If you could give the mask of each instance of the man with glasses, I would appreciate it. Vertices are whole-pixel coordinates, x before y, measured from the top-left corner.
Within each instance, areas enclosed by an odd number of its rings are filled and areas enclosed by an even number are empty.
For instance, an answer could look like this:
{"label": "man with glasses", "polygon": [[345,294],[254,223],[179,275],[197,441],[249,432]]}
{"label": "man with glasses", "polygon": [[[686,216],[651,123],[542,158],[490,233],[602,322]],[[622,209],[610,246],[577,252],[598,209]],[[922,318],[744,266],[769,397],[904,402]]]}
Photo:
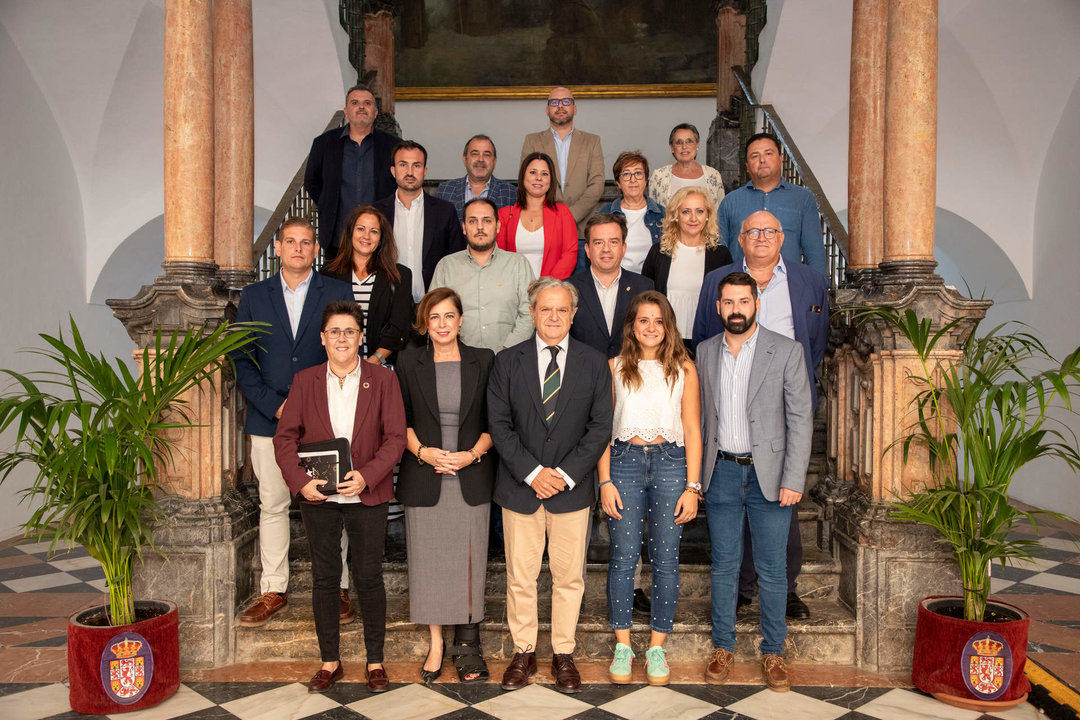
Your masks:
{"label": "man with glasses", "polygon": [[[239,353],[234,357],[237,383],[247,402],[245,431],[251,438],[251,462],[258,484],[260,504],[259,537],[261,564],[260,597],[240,615],[240,626],[251,627],[262,625],[287,604],[290,493],[275,459],[273,438],[295,374],[304,369],[326,362],[327,356],[320,337],[323,309],[333,301],[354,301],[350,285],[314,272],[312,265],[318,252],[313,225],[305,218],[291,218],[284,223],[273,246],[281,265],[280,273],[243,289],[237,312],[237,322],[266,322],[266,333],[258,338],[250,355]],[[342,590],[341,619],[347,623],[354,617],[346,590]],[[348,588],[348,574],[344,569],[341,583]]]}
{"label": "man with glasses", "polygon": [[743,222],[753,212],[767,210],[780,220],[786,239],[781,253],[792,264],[804,262],[823,276],[827,275],[827,264],[817,203],[812,193],[807,189],[789,182],[782,177],[782,155],[779,143],[775,137],[765,132],[752,135],[746,146],[746,166],[750,179],[748,183],[726,195],[720,203],[718,221],[723,240],[731,252],[736,264],[742,259],[741,242],[735,242]]}
{"label": "man with glasses", "polygon": [[[696,313],[692,338],[694,346],[722,332],[724,328],[722,320],[716,311],[717,290],[720,280],[732,272],[746,272],[756,280],[760,307],[757,320],[765,328],[802,344],[814,410],[817,404],[817,370],[824,356],[828,331],[828,287],[825,276],[807,266],[782,256],[785,234],[777,217],[768,211],[753,212],[742,224],[738,237],[741,257],[733,263],[710,272],[704,278]],[[803,552],[796,511],[792,516],[787,552],[787,575],[788,581],[787,618],[805,619],[810,617],[810,610],[797,594],[797,578],[801,570]],[[740,576],[738,610],[750,605],[755,574],[751,546],[747,539]]]}

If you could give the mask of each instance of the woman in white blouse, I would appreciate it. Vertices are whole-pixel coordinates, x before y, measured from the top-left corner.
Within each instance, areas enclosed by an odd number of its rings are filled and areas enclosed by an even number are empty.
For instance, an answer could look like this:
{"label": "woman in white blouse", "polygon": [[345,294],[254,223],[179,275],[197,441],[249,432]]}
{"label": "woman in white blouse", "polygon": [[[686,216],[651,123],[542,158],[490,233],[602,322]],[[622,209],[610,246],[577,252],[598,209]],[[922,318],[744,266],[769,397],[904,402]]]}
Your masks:
{"label": "woman in white blouse", "polygon": [[649,684],[668,685],[670,674],[663,645],[672,628],[679,591],[679,549],[683,525],[696,517],[701,496],[700,471],[702,449],[699,386],[695,367],[674,328],[673,310],[664,296],[654,290],[635,295],[627,313],[620,355],[610,361],[613,382],[614,412],[612,443],[598,463],[601,502],[608,519],[611,547],[607,584],[610,622],[617,643],[608,675],[614,684],[630,683],[634,654],[630,646],[635,568],[640,552],[646,521],[648,525],[648,548],[652,573],[651,636],[644,665]]}
{"label": "woman in white blouse", "polygon": [[696,159],[700,144],[699,132],[693,124],[681,123],[674,127],[669,135],[669,144],[675,163],[655,169],[649,180],[649,197],[662,206],[666,205],[675,193],[685,187],[701,187],[705,188],[714,207],[718,208],[725,194],[721,174],[712,167],[698,163]]}

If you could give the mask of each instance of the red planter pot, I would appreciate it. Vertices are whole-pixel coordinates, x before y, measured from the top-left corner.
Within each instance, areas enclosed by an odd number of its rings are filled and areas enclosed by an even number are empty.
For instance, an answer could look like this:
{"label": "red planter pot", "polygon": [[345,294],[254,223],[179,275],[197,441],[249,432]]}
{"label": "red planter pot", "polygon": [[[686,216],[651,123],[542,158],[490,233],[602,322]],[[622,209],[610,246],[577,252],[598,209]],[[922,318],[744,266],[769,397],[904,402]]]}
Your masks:
{"label": "red planter pot", "polygon": [[153,706],[172,696],[179,688],[178,611],[175,602],[141,601],[135,603],[137,613],[141,609],[159,609],[163,614],[123,626],[86,625],[87,619],[104,614],[104,607],[99,607],[77,613],[68,619],[68,645],[67,650],[71,708],[77,712],[102,715],[138,710]]}
{"label": "red planter pot", "polygon": [[1006,708],[1025,701],[1031,686],[1024,674],[1030,619],[1025,611],[1006,603],[992,601],[987,603],[987,611],[995,610],[999,615],[1014,616],[1018,619],[1001,622],[973,622],[935,612],[944,608],[963,608],[963,598],[934,596],[923,599],[919,606],[914,650],[912,680],[916,687],[949,704],[975,709]]}

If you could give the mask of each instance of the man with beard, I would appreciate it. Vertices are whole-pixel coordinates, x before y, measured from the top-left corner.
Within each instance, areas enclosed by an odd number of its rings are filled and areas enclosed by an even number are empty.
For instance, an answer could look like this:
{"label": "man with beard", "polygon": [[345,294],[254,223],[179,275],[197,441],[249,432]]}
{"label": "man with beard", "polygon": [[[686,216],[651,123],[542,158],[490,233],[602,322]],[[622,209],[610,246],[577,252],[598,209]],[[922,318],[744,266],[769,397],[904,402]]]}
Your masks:
{"label": "man with beard", "polygon": [[478,134],[467,140],[462,159],[468,175],[463,177],[444,181],[437,189],[435,196],[454,204],[459,222],[463,220],[462,212],[464,204],[475,197],[492,199],[498,209],[513,204],[516,200],[516,190],[511,183],[498,179],[493,176],[497,160],[496,148],[488,135]]}
{"label": "man with beard", "polygon": [[490,198],[476,198],[463,205],[463,229],[467,242],[467,249],[445,256],[437,265],[430,286],[434,288],[448,287],[459,293],[463,306],[463,322],[460,332],[461,340],[467,345],[487,348],[496,352],[519,343],[531,336],[533,328],[529,307],[528,286],[535,277],[525,255],[496,248],[496,236],[498,229],[497,208]]}
{"label": "man with beard", "polygon": [[809,384],[801,344],[758,325],[758,282],[746,272],[732,272],[719,281],[716,309],[724,331],[700,344],[697,350],[697,366],[701,384],[704,449],[701,478],[711,543],[711,589],[713,653],[704,675],[707,683],[721,684],[728,678],[733,661],[739,564],[742,557],[744,523],[748,523],[753,541],[761,607],[762,667],[766,686],[779,692],[791,688],[782,653],[787,632],[785,615],[787,586],[785,571],[786,544],[794,506],[801,500],[810,455],[813,419]]}
{"label": "man with beard", "polygon": [[412,270],[412,295],[414,303],[418,303],[429,287],[437,263],[444,257],[465,248],[465,242],[453,207],[449,202],[423,193],[423,183],[427,173],[427,152],[423,146],[411,140],[404,140],[397,145],[392,154],[391,172],[397,186],[397,191],[373,204],[392,223],[399,262]]}

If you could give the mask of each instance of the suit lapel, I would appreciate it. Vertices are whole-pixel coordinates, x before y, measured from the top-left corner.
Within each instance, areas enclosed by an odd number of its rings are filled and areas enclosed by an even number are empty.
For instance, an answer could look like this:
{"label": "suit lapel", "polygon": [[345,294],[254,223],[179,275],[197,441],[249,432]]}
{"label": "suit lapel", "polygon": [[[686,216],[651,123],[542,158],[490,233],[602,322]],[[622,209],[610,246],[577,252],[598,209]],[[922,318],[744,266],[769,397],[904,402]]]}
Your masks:
{"label": "suit lapel", "polygon": [[312,323],[317,311],[322,305],[323,282],[321,276],[313,270],[310,279],[310,283],[303,307],[297,332],[293,342],[295,346],[299,339],[303,338],[308,328]]}
{"label": "suit lapel", "polygon": [[371,376],[371,371],[364,367],[365,361],[360,359],[360,373],[356,407],[354,418],[352,438],[350,438],[350,449],[356,446],[357,441],[366,431],[364,426],[366,422],[379,416],[379,413],[372,411],[372,404],[374,389],[374,383]]}
{"label": "suit lapel", "polygon": [[795,339],[805,346],[809,344],[803,339],[808,338],[806,317],[810,304],[804,293],[805,287],[789,270],[787,279]]}
{"label": "suit lapel", "polygon": [[711,361],[712,367],[712,377],[715,378],[715,385],[712,389],[712,400],[714,407],[716,418],[719,419],[721,413],[720,400],[720,389],[722,386],[722,361],[724,345],[725,340],[721,337],[721,342],[715,345],[716,351]]}
{"label": "suit lapel", "polygon": [[761,332],[762,328],[759,325],[757,344],[754,354],[749,376],[747,392],[747,402],[748,408],[762,385],[775,353],[775,345]]}
{"label": "suit lapel", "polygon": [[472,405],[473,399],[480,380],[480,373],[476,357],[470,353],[461,352],[461,370],[460,374],[461,384],[459,415],[459,423],[464,421],[465,414]]}
{"label": "suit lapel", "polygon": [[323,433],[313,433],[316,437],[320,436],[333,439],[335,435],[329,413],[327,387],[327,383],[325,371],[329,366],[323,364],[324,372],[314,381],[318,384],[314,393],[313,392],[316,409],[316,416],[323,422]]}
{"label": "suit lapel", "polygon": [[295,342],[287,309],[284,301],[283,288],[280,272],[271,278],[271,282],[268,284],[269,300],[276,316],[277,324],[283,329],[291,344]]}
{"label": "suit lapel", "polygon": [[631,301],[635,294],[632,288],[632,284],[624,271],[619,279],[620,286],[618,291],[612,326],[609,330],[609,337],[616,334],[614,330],[622,327]]}
{"label": "suit lapel", "polygon": [[425,192],[422,192],[422,198],[424,205],[424,221],[422,231],[421,266],[420,272],[424,268],[430,267],[434,268],[436,262],[431,262],[432,258],[428,257],[434,252],[433,245],[433,237],[435,229],[435,224],[433,214],[434,199]]}
{"label": "suit lapel", "polygon": [[589,270],[586,288],[584,292],[580,293],[581,297],[581,309],[585,309],[589,317],[594,319],[595,324],[600,328],[604,337],[609,339],[609,328],[604,327],[606,323],[591,271]]}
{"label": "suit lapel", "polygon": [[532,398],[536,410],[542,421],[545,416],[542,403],[537,352],[536,351],[535,340],[521,349],[522,355],[520,359],[522,369],[525,374],[524,382]]}
{"label": "suit lapel", "polygon": [[440,417],[438,405],[436,379],[432,348],[428,349],[418,360],[417,379],[420,390],[420,394],[432,417],[437,419]]}
{"label": "suit lapel", "polygon": [[583,161],[585,154],[582,147],[584,141],[578,132],[572,132],[567,162],[566,179],[564,179],[563,186],[567,182],[570,177],[574,177],[579,163]]}
{"label": "suit lapel", "polygon": [[561,382],[556,405],[555,413],[551,427],[552,429],[558,423],[565,412],[576,385],[582,373],[580,372],[583,362],[576,342],[570,338],[568,342],[567,356],[561,376]]}

